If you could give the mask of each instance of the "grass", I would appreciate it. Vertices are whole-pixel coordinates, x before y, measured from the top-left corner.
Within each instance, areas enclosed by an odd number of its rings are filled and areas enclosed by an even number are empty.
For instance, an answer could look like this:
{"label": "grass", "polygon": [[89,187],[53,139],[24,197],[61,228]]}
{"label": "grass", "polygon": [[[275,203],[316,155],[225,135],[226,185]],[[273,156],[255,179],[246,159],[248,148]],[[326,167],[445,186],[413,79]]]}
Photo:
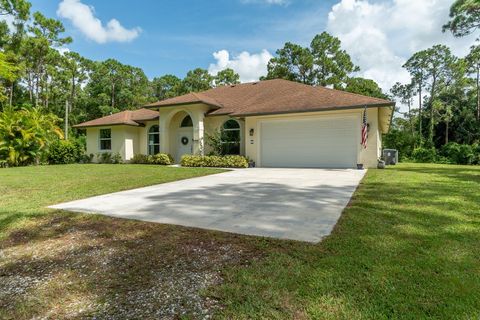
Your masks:
{"label": "grass", "polygon": [[419,318],[476,319],[480,316],[480,167],[442,165],[402,164],[383,170],[369,170],[331,235],[318,244],[250,237],[196,229],[48,210],[44,209],[46,205],[93,195],[217,172],[205,169],[182,169],[135,165],[84,165],[0,169],[0,319],[109,317],[118,318],[199,318],[214,312],[217,318],[242,319],[412,319]]}
{"label": "grass", "polygon": [[272,253],[265,259],[259,260],[247,268],[231,268],[225,275],[226,283],[211,292],[227,304],[221,316],[228,318],[273,318],[356,319],[420,319],[427,318],[450,319],[478,319],[480,315],[480,167],[440,165],[402,164],[385,170],[370,170],[343,214],[332,235],[317,245],[290,243],[279,250],[278,244],[272,244],[264,249]]}
{"label": "grass", "polygon": [[198,168],[176,168],[141,165],[58,165],[56,166],[37,166],[1,169],[0,174],[0,240],[8,229],[16,224],[34,217],[43,215],[52,211],[44,208],[49,205],[82,198],[156,184],[221,172],[222,170]]}

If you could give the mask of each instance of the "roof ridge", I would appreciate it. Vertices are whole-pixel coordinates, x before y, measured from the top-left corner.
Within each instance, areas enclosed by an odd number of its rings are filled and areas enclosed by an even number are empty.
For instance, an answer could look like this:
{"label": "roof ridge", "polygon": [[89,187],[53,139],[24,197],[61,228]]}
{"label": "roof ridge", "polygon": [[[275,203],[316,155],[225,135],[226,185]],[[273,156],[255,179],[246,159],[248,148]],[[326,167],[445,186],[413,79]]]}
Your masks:
{"label": "roof ridge", "polygon": [[126,122],[130,120],[131,117],[130,110],[125,110],[121,112],[124,112],[124,119]]}
{"label": "roof ridge", "polygon": [[326,87],[322,86],[319,86],[315,88],[324,89],[328,91],[342,92],[343,93],[355,96],[366,97],[370,98],[371,99],[380,100],[383,102],[393,102],[389,100],[381,98],[364,95],[357,93],[350,92],[348,91],[331,88]]}
{"label": "roof ridge", "polygon": [[[223,109],[224,105],[223,104],[213,97],[207,95],[207,94],[200,92],[196,93],[200,95],[201,95],[207,98],[212,100],[218,104],[218,106],[222,107]],[[208,89],[207,91],[203,91],[205,92],[209,91]],[[211,88],[214,89],[216,88]],[[196,96],[198,97],[197,94]]]}

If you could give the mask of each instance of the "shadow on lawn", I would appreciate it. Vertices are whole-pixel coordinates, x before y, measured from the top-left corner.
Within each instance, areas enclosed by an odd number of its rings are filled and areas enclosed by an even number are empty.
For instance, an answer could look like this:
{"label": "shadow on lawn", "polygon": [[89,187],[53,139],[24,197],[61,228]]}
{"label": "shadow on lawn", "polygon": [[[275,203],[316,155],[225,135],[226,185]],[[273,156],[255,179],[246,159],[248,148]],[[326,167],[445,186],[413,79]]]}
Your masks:
{"label": "shadow on lawn", "polygon": [[480,294],[479,248],[480,240],[480,184],[477,178],[479,169],[454,168],[453,176],[449,169],[433,169],[421,167],[397,167],[382,171],[372,170],[362,184],[330,236],[316,246],[295,248],[291,251],[276,253],[246,269],[235,268],[229,272],[226,283],[213,291],[230,304],[222,313],[227,318],[241,315],[246,318],[296,318],[300,309],[304,318],[456,318],[474,318],[479,316]]}
{"label": "shadow on lawn", "polygon": [[69,318],[95,317],[132,318],[171,318],[187,315],[197,318],[211,313],[218,303],[214,300],[205,299],[200,295],[204,289],[221,281],[220,270],[226,266],[244,265],[264,254],[257,249],[271,240],[243,237],[232,234],[205,231],[197,229],[108,218],[99,216],[72,214],[57,212],[50,216],[37,219],[36,223],[12,233],[0,246],[3,256],[0,271],[0,318],[27,318],[36,317]]}
{"label": "shadow on lawn", "polygon": [[[120,318],[170,318],[187,314],[196,319],[212,312],[218,300],[225,308],[220,316],[233,318],[476,318],[480,302],[479,242],[480,208],[479,182],[476,178],[477,172],[463,167],[453,176],[448,170],[419,167],[392,167],[384,171],[372,170],[351,201],[334,230],[333,234],[317,245],[253,237],[174,226],[115,219],[105,217],[57,212],[10,234],[0,245],[0,318],[30,318],[34,316],[57,318],[107,317]],[[309,192],[295,194],[296,201],[312,201],[321,190],[313,186]],[[185,193],[174,198],[157,198],[159,202],[168,201],[170,205],[179,205],[179,198],[186,199],[200,194]],[[291,196],[287,189],[277,197],[263,199],[266,205],[276,206],[284,196]],[[262,198],[262,188],[271,188],[268,182],[263,185],[245,187],[258,189],[258,197]],[[204,191],[215,195],[224,192],[221,188]],[[200,296],[205,290],[210,300]],[[242,186],[236,186],[235,192],[242,192]],[[221,277],[226,280],[220,287]],[[413,176],[421,179],[410,181]]]}

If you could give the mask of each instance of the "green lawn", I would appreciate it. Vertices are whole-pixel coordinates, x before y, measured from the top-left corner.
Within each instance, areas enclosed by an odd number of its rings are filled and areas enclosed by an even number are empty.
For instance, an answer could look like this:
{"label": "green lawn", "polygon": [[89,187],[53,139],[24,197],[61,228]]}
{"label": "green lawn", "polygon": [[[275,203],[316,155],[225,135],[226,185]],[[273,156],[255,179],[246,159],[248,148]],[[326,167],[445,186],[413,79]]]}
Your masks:
{"label": "green lawn", "polygon": [[147,165],[57,165],[55,166],[37,166],[0,169],[0,238],[5,235],[4,233],[10,226],[35,216],[42,215],[47,212],[46,206],[62,202],[113,192],[183,179],[221,172],[223,170],[196,168],[176,168]]}
{"label": "green lawn", "polygon": [[369,170],[349,206],[344,212],[332,235],[317,245],[290,243],[280,246],[276,243],[265,247],[265,251],[272,251],[268,258],[258,261],[248,268],[232,268],[226,274],[226,283],[212,293],[227,303],[222,315],[229,318],[297,318],[336,319],[390,319],[394,318],[413,319],[431,318],[444,319],[480,319],[480,167],[439,165],[402,164],[385,170]]}
{"label": "green lawn", "polygon": [[197,229],[49,210],[45,209],[47,205],[94,195],[218,172],[212,169],[193,169],[135,165],[77,165],[0,169],[0,319],[56,318],[192,318],[198,318],[213,314],[218,318],[239,319],[381,319],[404,318],[476,319],[480,317],[480,167],[440,165],[402,164],[383,170],[369,170],[332,234],[319,244],[251,237]]}

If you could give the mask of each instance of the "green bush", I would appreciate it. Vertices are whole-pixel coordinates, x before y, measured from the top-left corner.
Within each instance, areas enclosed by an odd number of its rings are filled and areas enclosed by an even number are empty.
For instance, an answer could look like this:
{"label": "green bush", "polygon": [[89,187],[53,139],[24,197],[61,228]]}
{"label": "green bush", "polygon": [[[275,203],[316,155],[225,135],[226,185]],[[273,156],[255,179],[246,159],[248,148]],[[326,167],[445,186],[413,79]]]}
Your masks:
{"label": "green bush", "polygon": [[130,163],[135,164],[149,164],[166,165],[170,165],[174,164],[174,160],[172,156],[169,154],[159,153],[155,155],[150,155],[136,154],[130,161]]}
{"label": "green bush", "polygon": [[174,160],[172,156],[168,154],[160,153],[157,154],[152,156],[148,156],[148,162],[149,164],[166,165],[172,165],[174,162]]}
{"label": "green bush", "polygon": [[111,164],[112,162],[112,154],[108,152],[103,152],[105,153],[98,153],[97,156],[97,162],[103,164]]}
{"label": "green bush", "polygon": [[50,145],[48,152],[47,159],[49,164],[67,164],[76,163],[81,161],[83,152],[84,152],[83,148],[80,144],[75,141],[63,140],[58,140]]}
{"label": "green bush", "polygon": [[80,163],[81,163],[85,164],[92,163],[94,156],[94,154],[92,153],[88,154],[90,155],[84,154],[82,155],[80,159]]}
{"label": "green bush", "polygon": [[418,147],[420,148],[415,148],[412,153],[412,160],[416,162],[427,163],[432,163],[436,161],[437,157],[437,153],[435,148],[426,148]]}
{"label": "green bush", "polygon": [[2,162],[2,166],[19,166],[42,163],[47,160],[48,150],[51,144],[56,142],[59,138],[63,138],[62,130],[56,125],[61,121],[55,114],[45,112],[43,108],[37,108],[25,107],[20,109],[12,107],[5,107],[0,113],[0,158]]}
{"label": "green bush", "polygon": [[460,144],[452,142],[443,146],[440,153],[444,157],[448,159],[450,163],[457,164],[472,164],[475,159],[475,151],[473,146],[465,144]]}
{"label": "green bush", "polygon": [[119,164],[123,163],[123,160],[119,152],[115,153],[105,152],[103,153],[98,153],[97,156],[97,162],[101,164]]}
{"label": "green bush", "polygon": [[246,158],[242,156],[233,155],[223,156],[210,156],[188,155],[184,155],[181,160],[181,165],[187,167],[212,167],[235,168],[248,168],[248,162]]}
{"label": "green bush", "polygon": [[472,164],[480,165],[480,144],[475,144],[471,146],[474,154],[474,158],[473,159]]}
{"label": "green bush", "polygon": [[111,163],[114,164],[118,164],[123,163],[123,160],[120,154],[120,153],[117,152],[117,153],[112,154],[111,157]]}
{"label": "green bush", "polygon": [[135,154],[131,160],[130,159],[130,163],[135,164],[148,164],[148,156],[143,154]]}

